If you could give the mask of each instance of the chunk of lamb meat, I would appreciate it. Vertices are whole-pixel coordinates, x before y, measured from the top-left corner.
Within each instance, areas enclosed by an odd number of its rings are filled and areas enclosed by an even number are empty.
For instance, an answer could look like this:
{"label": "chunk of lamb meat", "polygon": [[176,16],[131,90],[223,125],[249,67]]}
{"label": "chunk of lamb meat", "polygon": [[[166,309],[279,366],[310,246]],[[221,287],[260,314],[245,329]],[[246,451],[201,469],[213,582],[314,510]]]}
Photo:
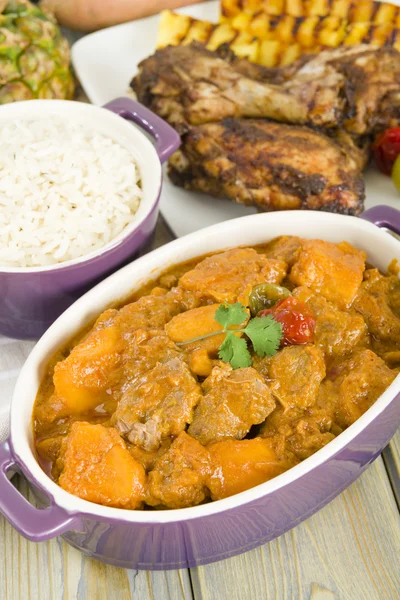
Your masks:
{"label": "chunk of lamb meat", "polygon": [[396,275],[384,276],[376,269],[368,269],[364,275],[364,279],[354,303],[354,309],[361,314],[368,326],[371,335],[372,349],[391,366],[400,365],[400,281]]}
{"label": "chunk of lamb meat", "polygon": [[314,294],[309,288],[304,287],[300,287],[293,290],[293,295],[306,304],[310,309],[316,318],[314,342],[316,346],[320,347],[324,352],[326,359],[331,360],[343,355],[350,354],[357,345],[368,343],[368,333],[366,324],[363,318],[355,312],[348,312],[340,310],[333,304],[327,301],[324,297]]}
{"label": "chunk of lamb meat", "polygon": [[122,354],[123,370],[123,385],[118,387],[121,394],[128,389],[136,379],[160,363],[164,363],[174,358],[182,356],[182,352],[171,340],[164,331],[158,330],[139,329],[132,332],[128,332],[124,334],[125,348]]}
{"label": "chunk of lamb meat", "polygon": [[62,441],[60,456],[56,465],[60,473],[58,483],[64,490],[85,500],[96,503],[117,508],[134,509],[140,508],[144,500],[146,477],[143,467],[135,461],[128,451],[124,442],[115,429],[83,422],[76,422],[72,425],[69,435]]}
{"label": "chunk of lamb meat", "polygon": [[332,426],[333,418],[329,410],[319,410],[313,407],[309,410],[305,409],[293,408],[286,409],[279,405],[260,428],[260,436],[270,438],[279,435],[285,439],[285,447],[298,458],[302,460],[310,456],[334,439],[335,435],[330,431]]}
{"label": "chunk of lamb meat", "polygon": [[263,253],[266,257],[271,259],[282,260],[290,266],[292,266],[295,262],[299,253],[303,240],[296,236],[279,236],[268,243]]}
{"label": "chunk of lamb meat", "polygon": [[242,368],[234,370],[228,365],[220,367],[215,367],[209,377],[203,382],[202,387],[205,394],[194,411],[193,420],[188,430],[189,434],[197,439],[204,445],[216,440],[229,437],[241,439],[249,432],[251,426],[263,422],[275,407],[270,391],[260,375],[252,368]]}
{"label": "chunk of lamb meat", "polygon": [[[319,387],[326,374],[323,351],[312,344],[289,346],[283,349],[270,359],[266,359],[268,371],[268,382],[273,395],[285,409],[292,408],[306,408],[314,404],[317,398]],[[262,371],[258,362],[257,367]]]}
{"label": "chunk of lamb meat", "polygon": [[146,503],[152,506],[163,506],[173,509],[198,505],[209,496],[208,483],[210,472],[210,456],[207,450],[196,440],[182,431],[173,442],[169,450],[160,458],[156,462],[153,470],[149,473]]}
{"label": "chunk of lamb meat", "polygon": [[332,404],[334,409],[335,421],[339,427],[344,429],[356,421],[373,404],[392,382],[396,378],[397,373],[388,368],[383,360],[370,350],[366,349],[357,351],[349,358],[333,366],[330,370],[326,379],[321,386],[319,394],[319,406]]}
{"label": "chunk of lamb meat", "polygon": [[270,283],[279,284],[287,273],[287,265],[284,261],[269,259],[250,248],[238,248],[208,257],[196,265],[194,269],[187,272],[179,279],[179,286],[192,293],[199,298],[205,299],[209,298],[219,303],[231,303],[240,302],[247,306],[252,286],[263,283]]}
{"label": "chunk of lamb meat", "polygon": [[163,439],[169,436],[176,436],[192,421],[194,408],[202,398],[201,389],[185,362],[180,358],[174,358],[162,364],[158,364],[152,369],[141,376],[125,391],[110,422],[132,443],[148,451],[158,449]]}
{"label": "chunk of lamb meat", "polygon": [[[114,392],[120,388],[122,379],[121,373],[127,364],[128,378],[132,376],[132,372],[149,369],[159,361],[178,352],[163,332],[146,334],[137,330],[162,328],[171,318],[191,305],[191,295],[181,289],[176,288],[160,296],[151,294],[125,306],[119,310],[109,309],[102,314],[88,333],[72,350],[68,357],[54,365],[54,393],[42,408],[38,407],[38,417],[50,423],[57,418],[84,415],[102,405],[114,404],[110,409],[112,413],[115,406]],[[159,336],[163,336],[163,340],[155,340]]]}
{"label": "chunk of lamb meat", "polygon": [[167,322],[174,316],[184,311],[194,307],[196,302],[193,295],[178,287],[168,291],[161,288],[155,288],[154,293],[142,297],[132,303],[127,304],[121,308],[116,316],[117,323],[120,323],[124,331],[132,331],[143,328],[162,329]]}
{"label": "chunk of lamb meat", "polygon": [[307,286],[313,291],[323,296],[329,301],[335,304],[342,309],[346,309],[351,306],[362,282],[365,266],[366,254],[362,251],[356,249],[346,242],[342,242],[338,244],[319,240],[308,240],[303,242],[298,258],[290,273],[290,279],[295,286]]}
{"label": "chunk of lamb meat", "polygon": [[160,447],[155,450],[147,451],[140,447],[135,445],[129,444],[128,449],[130,453],[135,460],[142,465],[146,472],[151,471],[154,467],[156,461],[168,451],[172,443],[173,439],[169,437],[162,440]]}
{"label": "chunk of lamb meat", "polygon": [[257,437],[249,440],[234,440],[230,439],[214,442],[207,447],[211,456],[212,474],[209,484],[212,500],[218,500],[246,490],[267,481],[289,469],[298,462],[295,456],[283,450],[280,440],[269,438],[264,439]]}

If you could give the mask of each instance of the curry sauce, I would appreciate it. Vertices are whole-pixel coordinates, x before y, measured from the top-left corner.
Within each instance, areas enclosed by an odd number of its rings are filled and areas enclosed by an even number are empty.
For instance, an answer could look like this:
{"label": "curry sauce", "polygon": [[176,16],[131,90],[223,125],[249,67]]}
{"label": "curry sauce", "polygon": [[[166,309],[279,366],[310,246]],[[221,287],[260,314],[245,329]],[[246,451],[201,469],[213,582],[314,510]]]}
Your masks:
{"label": "curry sauce", "polygon": [[[128,509],[188,507],[230,496],[277,476],[319,450],[359,418],[371,406],[396,377],[400,363],[400,282],[393,272],[386,275],[366,264],[366,254],[344,241],[338,244],[283,235],[264,245],[251,248],[235,248],[176,265],[138,291],[122,306],[104,311],[95,323],[52,359],[38,393],[33,413],[35,444],[41,465],[63,489],[91,502]],[[232,326],[229,333],[250,351],[250,361],[234,369],[232,360],[221,359],[221,348],[228,335],[215,317],[220,306],[242,306],[245,324]],[[282,335],[276,351],[264,355],[244,332],[252,317],[269,319],[280,324]],[[254,304],[254,289],[262,290],[266,311]]]}

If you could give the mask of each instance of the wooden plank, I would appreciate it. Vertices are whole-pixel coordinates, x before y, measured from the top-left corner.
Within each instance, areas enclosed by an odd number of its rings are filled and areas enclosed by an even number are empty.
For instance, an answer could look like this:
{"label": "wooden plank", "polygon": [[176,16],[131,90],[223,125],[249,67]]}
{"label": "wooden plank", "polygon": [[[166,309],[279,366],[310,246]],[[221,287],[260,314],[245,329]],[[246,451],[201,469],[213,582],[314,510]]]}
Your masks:
{"label": "wooden plank", "polygon": [[190,570],[195,598],[203,600],[242,600],[247,597],[253,600],[285,599],[308,600],[332,600],[336,599],[367,600],[397,600],[400,587],[400,517],[382,459],[380,457],[352,486],[321,511],[296,528],[267,545],[235,558]]}
{"label": "wooden plank", "polygon": [[[128,570],[112,567],[86,557],[71,547],[60,538],[47,542],[36,544],[28,541],[17,533],[6,520],[0,517],[0,600],[7,600],[173,600],[191,600],[192,594],[188,570],[157,572],[151,572]],[[21,477],[17,484],[23,494],[34,500],[25,480]]]}
{"label": "wooden plank", "polygon": [[396,498],[399,509],[400,511],[400,428],[391,441],[389,445],[385,450],[383,454],[385,465],[392,487],[393,492]]}

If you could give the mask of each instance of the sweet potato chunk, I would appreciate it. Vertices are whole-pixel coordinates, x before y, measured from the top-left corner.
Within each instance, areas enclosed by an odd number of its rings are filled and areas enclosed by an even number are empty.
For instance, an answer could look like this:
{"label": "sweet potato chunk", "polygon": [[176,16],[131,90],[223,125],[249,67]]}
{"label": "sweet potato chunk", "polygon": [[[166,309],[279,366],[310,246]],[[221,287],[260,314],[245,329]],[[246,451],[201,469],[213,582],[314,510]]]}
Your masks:
{"label": "sweet potato chunk", "polygon": [[190,291],[200,298],[210,298],[219,303],[226,302],[230,303],[241,302],[247,306],[250,292],[253,286],[262,283],[280,283],[287,273],[287,264],[283,261],[270,259],[250,248],[228,250],[228,251],[208,257],[196,265],[194,269],[186,273],[180,278],[179,285],[183,288]]}
{"label": "sweet potato chunk", "polygon": [[197,348],[190,352],[187,352],[188,363],[191,371],[198,376],[203,377],[208,377],[211,373],[213,368],[218,361],[211,358],[206,349],[202,348]]}
{"label": "sweet potato chunk", "polygon": [[[84,414],[103,402],[107,399],[107,390],[110,385],[110,377],[120,364],[123,344],[118,327],[113,322],[112,318],[107,322],[102,315],[100,320],[89,333],[82,342],[75,346],[67,358],[57,363],[54,370],[54,396],[52,400],[53,412],[49,406],[49,411],[59,417]],[[109,311],[113,317],[115,311]]]}
{"label": "sweet potato chunk", "polygon": [[316,402],[319,387],[325,375],[325,365],[323,352],[316,346],[310,344],[303,346],[288,346],[279,352],[269,360],[269,369],[270,387],[274,397],[279,400],[280,404],[285,408],[305,408],[310,406]]}
{"label": "sweet potato chunk", "polygon": [[[220,304],[212,304],[190,310],[175,316],[165,327],[167,334],[172,341],[177,343],[184,342],[215,332],[221,331],[223,328],[215,319],[215,314]],[[202,340],[187,344],[183,347],[188,356],[189,364],[192,371],[200,376],[208,376],[211,372],[213,365],[212,359],[218,357],[218,351],[225,338],[225,334],[221,334]],[[247,319],[240,325],[232,326],[231,329],[235,329],[246,325]],[[241,333],[235,334],[240,337]]]}
{"label": "sweet potato chunk", "polygon": [[316,295],[309,289],[305,287],[300,287],[295,289],[293,294],[300,300],[306,303],[316,318],[315,337],[314,343],[323,350],[326,357],[330,359],[348,354],[358,345],[362,343],[366,344],[368,340],[367,326],[363,318],[355,312],[348,312],[340,310],[333,304],[327,301],[324,297]]}
{"label": "sweet potato chunk", "polygon": [[[180,314],[175,317],[166,325],[165,329],[170,339],[174,342],[184,342],[205,335],[220,331],[224,328],[215,320],[215,314],[220,304],[212,304],[193,309]],[[199,341],[185,345],[185,349],[189,351],[200,347],[206,349],[210,356],[216,357],[220,346],[224,340],[226,334],[221,334]],[[240,328],[246,325],[247,319],[241,324],[236,326],[232,326],[231,329]]]}
{"label": "sweet potato chunk", "polygon": [[250,440],[225,440],[216,442],[207,446],[210,454],[213,471],[209,484],[212,500],[218,500],[246,490],[267,481],[289,469],[298,462],[291,454],[283,454],[278,448],[274,439],[270,438],[255,438]]}
{"label": "sweet potato chunk", "polygon": [[308,240],[303,242],[297,261],[293,267],[289,277],[296,286],[305,286],[310,288],[315,292],[323,295],[326,299],[335,304],[341,309],[345,309],[351,306],[361,284],[365,267],[366,254],[345,242],[336,244],[319,240]]}
{"label": "sweet potato chunk", "polygon": [[160,445],[163,438],[170,436],[176,436],[192,421],[193,409],[198,403],[202,396],[200,387],[181,358],[174,358],[155,367],[140,377],[125,391],[113,417],[112,422],[122,434],[126,436],[129,441],[149,451],[157,449]]}
{"label": "sweet potato chunk", "polygon": [[196,505],[202,502],[209,494],[207,487],[210,470],[210,456],[207,450],[196,440],[182,431],[164,455],[156,461],[154,468],[150,473],[148,479],[148,489],[145,502],[151,506],[164,506],[170,508],[183,508]]}
{"label": "sweet potato chunk", "polygon": [[258,373],[252,368],[244,368],[233,370],[228,364],[221,367],[215,367],[210,376],[202,383],[202,388],[205,395],[200,401],[194,412],[193,420],[187,432],[197,439],[204,445],[212,441],[228,437],[239,439],[243,438],[248,432],[252,425],[261,423],[271,413],[275,406],[268,387]]}
{"label": "sweet potato chunk", "polygon": [[126,448],[125,444],[115,429],[105,427],[101,425],[94,425],[84,422],[77,422],[72,425],[69,435],[63,440],[60,457],[57,462],[61,471],[59,479],[59,485],[68,492],[88,501],[118,508],[133,509],[139,508],[144,500],[145,492],[145,472],[142,466],[134,460]]}
{"label": "sweet potato chunk", "polygon": [[321,395],[326,404],[327,395],[333,396],[336,402],[336,411],[335,420],[340,427],[344,428],[355,422],[373,404],[392,382],[395,378],[397,373],[388,368],[382,359],[369,349],[357,351],[345,361],[334,366],[329,373],[327,379],[321,387]]}

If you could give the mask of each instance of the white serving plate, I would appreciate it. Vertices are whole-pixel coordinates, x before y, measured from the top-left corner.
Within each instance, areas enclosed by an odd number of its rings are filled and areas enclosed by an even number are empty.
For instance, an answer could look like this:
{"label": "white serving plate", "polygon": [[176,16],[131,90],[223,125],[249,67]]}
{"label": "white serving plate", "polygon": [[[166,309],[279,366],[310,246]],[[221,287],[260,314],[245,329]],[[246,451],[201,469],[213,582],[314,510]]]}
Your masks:
{"label": "white serving plate", "polygon": [[[105,29],[86,36],[75,43],[72,49],[72,58],[75,70],[88,97],[95,104],[102,105],[117,97],[129,95],[129,83],[137,71],[137,66],[140,61],[155,52],[159,15],[148,18]],[[165,175],[163,191],[161,197],[161,211],[175,235],[179,237],[210,225],[240,216],[256,213],[256,208],[242,206],[228,200],[216,199],[204,194],[186,191],[173,185]],[[373,168],[369,168],[365,175],[366,187],[366,209],[382,203],[400,209],[400,196],[390,178],[383,175]],[[178,11],[196,18],[218,22],[219,1],[213,0],[185,8]],[[393,4],[399,4],[400,0],[396,0]]]}

